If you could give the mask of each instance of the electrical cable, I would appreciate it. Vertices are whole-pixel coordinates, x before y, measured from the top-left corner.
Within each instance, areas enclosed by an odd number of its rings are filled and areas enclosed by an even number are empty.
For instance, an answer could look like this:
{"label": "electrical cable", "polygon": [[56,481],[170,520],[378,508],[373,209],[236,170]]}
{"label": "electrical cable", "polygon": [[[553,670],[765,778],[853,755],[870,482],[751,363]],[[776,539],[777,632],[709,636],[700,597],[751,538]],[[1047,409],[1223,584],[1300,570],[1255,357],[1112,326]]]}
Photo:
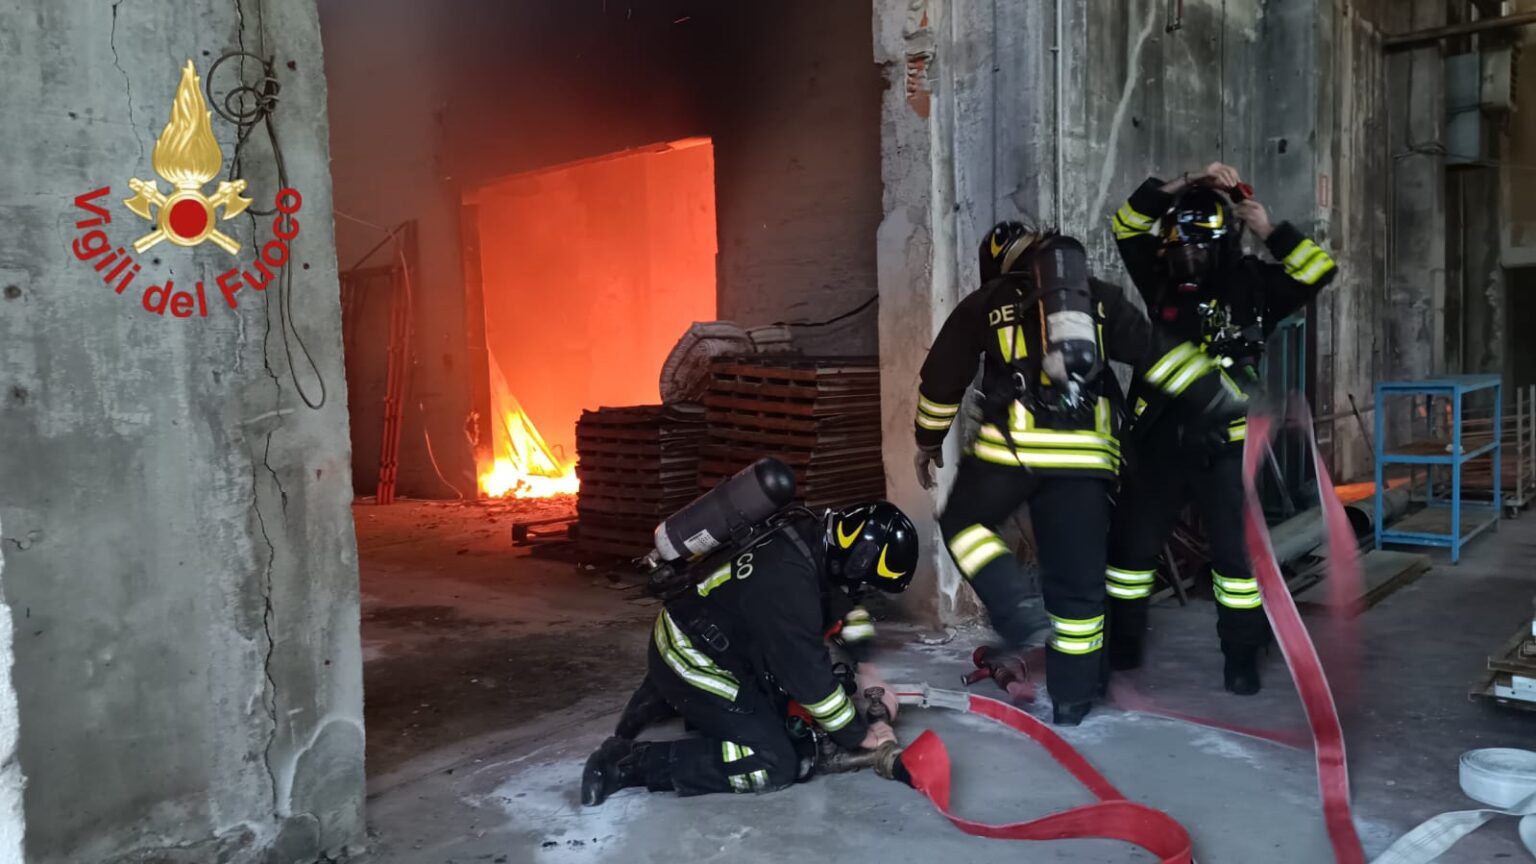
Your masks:
{"label": "electrical cable", "polygon": [[[285,158],[272,120],[272,113],[278,102],[280,86],[273,69],[273,61],[242,49],[225,53],[210,66],[204,83],[208,103],[222,118],[236,127],[238,134],[227,178],[232,181],[240,174],[245,146],[258,123],[265,128],[275,164],[280,189],[290,188]],[[326,383],[312,354],[292,320],[293,270],[291,256],[283,263],[277,282],[280,331],[292,381],[303,403],[314,411],[320,409],[328,399]],[[213,96],[213,81],[217,70],[225,61],[242,57],[241,84],[227,92],[222,102]],[[297,343],[319,386],[318,399],[312,399],[300,380],[291,343]],[[244,83],[243,60],[247,56],[260,63],[263,71],[259,87]],[[254,237],[256,216],[273,216],[279,212],[276,208],[264,210],[253,205],[246,209],[252,218]]]}
{"label": "electrical cable", "polygon": [[833,324],[851,317],[865,310],[875,303],[878,299],[878,292],[853,309],[826,320],[817,322],[792,322],[776,321],[770,326],[815,327],[821,327]]}

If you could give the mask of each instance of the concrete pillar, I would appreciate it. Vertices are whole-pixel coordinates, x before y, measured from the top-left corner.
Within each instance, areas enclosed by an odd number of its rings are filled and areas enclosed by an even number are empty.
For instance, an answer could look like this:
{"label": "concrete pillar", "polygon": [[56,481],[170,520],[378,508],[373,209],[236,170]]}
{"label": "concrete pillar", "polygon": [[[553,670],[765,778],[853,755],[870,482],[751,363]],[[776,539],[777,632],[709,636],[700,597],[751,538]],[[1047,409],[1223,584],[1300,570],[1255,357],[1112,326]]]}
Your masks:
{"label": "concrete pillar", "polygon": [[[0,60],[9,110],[0,141],[0,221],[10,228],[0,267],[0,508],[5,556],[4,598],[17,622],[13,674],[20,719],[19,760],[25,774],[26,853],[29,862],[310,862],[362,841],[363,749],[358,595],[321,47],[314,0],[129,3],[28,3],[0,1],[0,30],[12,37]],[[190,249],[166,243],[131,255],[142,270],[120,295],[73,248],[93,229],[126,250],[151,227],[123,205],[129,178],[157,179],[151,160],[188,58],[204,76],[215,57],[239,48],[273,55],[281,92],[274,119],[291,185],[302,193],[299,235],[288,245],[292,279],[290,355],[282,335],[278,285],[239,291],[230,309],[214,280],[233,264],[253,272],[255,249],[272,238],[271,218],[242,216],[217,225],[241,245],[233,255],[208,242]],[[256,208],[271,208],[278,189],[273,153],[258,127],[240,168]],[[191,292],[202,282],[207,315],[146,312],[146,288],[158,285]],[[215,115],[211,129],[222,149],[221,178],[232,160],[236,128]],[[214,92],[230,91],[241,73],[235,61],[219,69]],[[314,401],[324,379],[325,403],[316,411],[302,403],[291,370]],[[107,186],[96,215],[73,199]]]}
{"label": "concrete pillar", "polygon": [[[14,629],[10,607],[0,600],[0,861],[19,862],[23,861],[23,843],[25,828],[23,805],[24,775],[17,757],[19,727],[18,708],[12,678]],[[0,592],[4,584],[4,543],[0,541]],[[3,537],[4,526],[0,524],[0,537]]]}

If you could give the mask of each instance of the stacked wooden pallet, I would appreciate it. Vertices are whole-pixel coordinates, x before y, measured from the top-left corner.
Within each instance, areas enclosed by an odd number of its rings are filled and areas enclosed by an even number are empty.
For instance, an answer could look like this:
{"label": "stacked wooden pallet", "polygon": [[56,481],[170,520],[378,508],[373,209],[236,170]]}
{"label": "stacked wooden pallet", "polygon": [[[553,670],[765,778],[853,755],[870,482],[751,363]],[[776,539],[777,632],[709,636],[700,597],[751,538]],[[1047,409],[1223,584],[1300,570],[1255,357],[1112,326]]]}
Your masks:
{"label": "stacked wooden pallet", "polygon": [[885,488],[881,448],[881,421],[878,364],[873,358],[789,358],[781,356],[718,359],[711,364],[711,382],[704,401],[709,434],[700,457],[699,488],[704,491],[762,456],[774,456],[794,468],[799,498],[811,508],[832,507],[885,496]]}
{"label": "stacked wooden pallet", "polygon": [[638,556],[652,548],[652,533],[657,523],[698,495],[697,465],[704,434],[704,413],[696,408],[665,406],[637,406],[584,411],[577,425],[578,478],[581,482],[577,505],[578,520],[576,536],[583,551],[601,555]]}

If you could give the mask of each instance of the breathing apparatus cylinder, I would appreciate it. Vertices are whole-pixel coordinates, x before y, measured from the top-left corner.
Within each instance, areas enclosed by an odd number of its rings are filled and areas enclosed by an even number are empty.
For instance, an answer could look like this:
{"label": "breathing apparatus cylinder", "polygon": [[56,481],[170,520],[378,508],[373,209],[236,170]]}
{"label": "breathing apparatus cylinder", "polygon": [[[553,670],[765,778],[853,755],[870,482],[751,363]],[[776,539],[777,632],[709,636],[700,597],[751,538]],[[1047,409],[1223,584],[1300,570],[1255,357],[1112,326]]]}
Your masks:
{"label": "breathing apparatus cylinder", "polygon": [[654,548],[642,561],[651,567],[707,554],[781,509],[793,500],[795,493],[795,478],[791,468],[777,459],[764,457],[722,482],[659,524],[654,531]]}
{"label": "breathing apparatus cylinder", "polygon": [[1076,407],[1081,403],[1084,386],[1102,370],[1097,341],[1097,328],[1089,279],[1086,251],[1080,242],[1069,237],[1057,237],[1034,256],[1035,279],[1040,296],[1041,316],[1045,347],[1041,368],[1054,385],[1063,391],[1070,406]]}

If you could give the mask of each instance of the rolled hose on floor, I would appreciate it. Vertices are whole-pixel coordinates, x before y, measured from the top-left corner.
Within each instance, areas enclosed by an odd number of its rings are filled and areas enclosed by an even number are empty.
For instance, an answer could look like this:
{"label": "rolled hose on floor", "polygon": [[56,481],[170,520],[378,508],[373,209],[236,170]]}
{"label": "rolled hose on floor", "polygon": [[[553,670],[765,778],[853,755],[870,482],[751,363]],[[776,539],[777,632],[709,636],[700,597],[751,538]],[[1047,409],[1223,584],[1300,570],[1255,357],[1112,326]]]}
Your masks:
{"label": "rolled hose on floor", "polygon": [[1536,858],[1536,752],[1504,748],[1470,750],[1460,758],[1460,786],[1469,798],[1490,806],[1482,809],[1448,812],[1431,818],[1407,833],[1374,860],[1371,864],[1426,864],[1437,859],[1465,836],[1498,816],[1504,815],[1520,817],[1519,836],[1526,850]]}

